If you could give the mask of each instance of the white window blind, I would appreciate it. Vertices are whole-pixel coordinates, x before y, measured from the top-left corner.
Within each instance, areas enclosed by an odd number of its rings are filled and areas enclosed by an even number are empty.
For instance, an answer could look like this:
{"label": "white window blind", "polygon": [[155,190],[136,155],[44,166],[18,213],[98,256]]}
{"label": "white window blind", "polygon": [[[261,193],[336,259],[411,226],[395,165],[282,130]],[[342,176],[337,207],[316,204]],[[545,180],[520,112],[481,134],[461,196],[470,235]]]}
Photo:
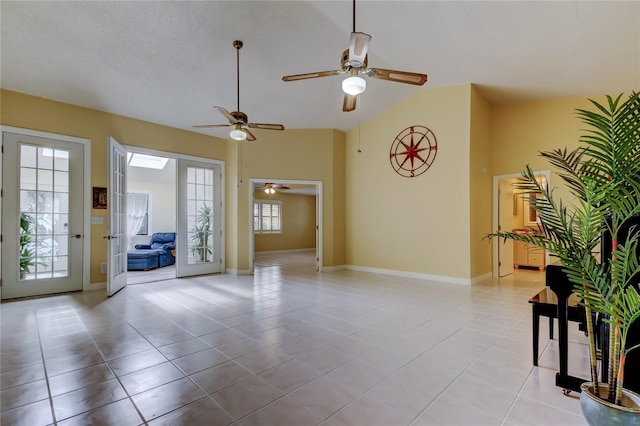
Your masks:
{"label": "white window blind", "polygon": [[282,210],[280,201],[260,200],[254,201],[254,214],[253,212],[254,220],[254,233],[282,233]]}

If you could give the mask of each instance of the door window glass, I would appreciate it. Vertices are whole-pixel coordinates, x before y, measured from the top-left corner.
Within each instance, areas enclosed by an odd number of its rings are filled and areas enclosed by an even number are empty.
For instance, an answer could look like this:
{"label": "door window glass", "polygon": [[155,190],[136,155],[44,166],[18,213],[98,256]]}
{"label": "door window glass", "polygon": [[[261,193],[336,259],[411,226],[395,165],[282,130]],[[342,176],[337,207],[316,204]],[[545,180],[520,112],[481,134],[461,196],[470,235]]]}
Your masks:
{"label": "door window glass", "polygon": [[19,268],[21,280],[29,280],[68,276],[69,272],[68,242],[69,236],[69,150],[24,144],[20,144],[20,161],[19,186],[20,190],[19,241]]}
{"label": "door window glass", "polygon": [[187,167],[187,214],[188,256],[187,260],[188,264],[207,263],[214,261],[214,237],[213,233],[214,225],[213,203],[214,201],[213,170],[194,167]]}

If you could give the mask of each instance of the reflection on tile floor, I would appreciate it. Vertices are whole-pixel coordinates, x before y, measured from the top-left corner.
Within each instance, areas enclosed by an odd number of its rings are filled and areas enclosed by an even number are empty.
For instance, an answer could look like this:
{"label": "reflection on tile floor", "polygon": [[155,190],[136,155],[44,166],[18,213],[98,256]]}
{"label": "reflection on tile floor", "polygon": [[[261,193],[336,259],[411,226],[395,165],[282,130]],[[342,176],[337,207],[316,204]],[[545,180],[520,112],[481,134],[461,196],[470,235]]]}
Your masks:
{"label": "reflection on tile floor", "polygon": [[[554,383],[557,366],[557,341],[549,341],[543,320],[539,368],[531,364],[531,310],[527,300],[543,286],[544,273],[518,270],[514,275],[471,287],[352,271],[315,273],[312,253],[287,253],[284,258],[274,254],[257,255],[255,276],[220,275],[166,280],[127,287],[109,299],[101,292],[77,293],[9,302],[1,305],[1,425],[46,425],[308,425],[583,425],[577,393],[566,397]],[[570,374],[588,377],[586,340],[572,322],[570,326]]]}
{"label": "reflection on tile floor", "polygon": [[133,285],[172,279],[176,278],[176,265],[172,265],[146,271],[128,271],[127,276],[127,285]]}

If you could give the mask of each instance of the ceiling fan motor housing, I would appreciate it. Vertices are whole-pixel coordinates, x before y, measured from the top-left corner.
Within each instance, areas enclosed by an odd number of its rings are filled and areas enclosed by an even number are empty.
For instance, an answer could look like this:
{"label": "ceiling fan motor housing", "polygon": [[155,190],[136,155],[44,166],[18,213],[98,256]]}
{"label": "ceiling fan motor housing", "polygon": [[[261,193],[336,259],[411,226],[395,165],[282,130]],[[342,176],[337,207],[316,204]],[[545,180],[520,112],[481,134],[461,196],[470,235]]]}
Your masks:
{"label": "ceiling fan motor housing", "polygon": [[239,123],[246,124],[248,121],[248,116],[244,113],[240,111],[234,111],[229,113],[235,118],[237,123]]}
{"label": "ceiling fan motor housing", "polygon": [[364,63],[361,64],[357,63],[350,63],[349,58],[349,48],[342,53],[341,60],[341,69],[345,72],[349,72],[353,68],[359,70],[363,70],[367,69],[368,63],[368,55],[365,56]]}

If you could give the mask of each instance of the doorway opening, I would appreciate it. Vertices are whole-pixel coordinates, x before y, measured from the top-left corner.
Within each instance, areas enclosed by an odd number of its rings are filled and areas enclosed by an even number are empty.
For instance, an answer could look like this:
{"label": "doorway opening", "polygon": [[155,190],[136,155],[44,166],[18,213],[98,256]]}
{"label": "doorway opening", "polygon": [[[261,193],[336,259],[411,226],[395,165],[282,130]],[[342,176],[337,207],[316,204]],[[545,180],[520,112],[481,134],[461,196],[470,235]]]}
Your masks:
{"label": "doorway opening", "polygon": [[[111,235],[117,230],[124,230],[119,237],[110,236],[111,241],[121,241],[122,245],[109,251],[109,261],[119,272],[108,278],[107,286],[109,295],[113,294],[129,282],[136,284],[167,279],[224,272],[224,162],[221,161],[116,144],[113,140],[111,157],[119,159],[114,164],[124,164],[117,169],[110,163],[110,175],[121,179],[122,183],[111,185],[111,198],[121,200],[117,204],[121,213],[114,217],[115,208],[111,211],[110,222]],[[158,167],[140,167],[146,162]],[[134,201],[140,204],[137,208],[133,208]],[[128,280],[129,272],[133,279]],[[117,194],[114,189],[121,188]]]}
{"label": "doorway opening", "polygon": [[313,271],[321,271],[322,259],[322,181],[285,180],[281,179],[250,179],[250,206],[251,212],[250,233],[250,273],[255,273],[255,266],[268,265],[282,267],[292,266]]}
{"label": "doorway opening", "polygon": [[[127,285],[145,283],[176,278],[175,251],[176,217],[176,174],[177,164],[174,158],[127,150],[127,249],[128,253]],[[145,258],[145,249],[158,241],[167,247],[161,255]]]}
{"label": "doorway opening", "polygon": [[[531,198],[514,188],[514,184],[521,178],[521,174],[493,176],[493,230],[508,231],[528,233],[533,232],[540,232],[539,223],[531,206]],[[513,274],[516,268],[543,272],[549,261],[548,254],[544,251],[528,244],[495,238],[493,242],[493,277],[503,277]],[[546,179],[546,182],[550,182],[550,170],[534,172],[537,179]]]}

